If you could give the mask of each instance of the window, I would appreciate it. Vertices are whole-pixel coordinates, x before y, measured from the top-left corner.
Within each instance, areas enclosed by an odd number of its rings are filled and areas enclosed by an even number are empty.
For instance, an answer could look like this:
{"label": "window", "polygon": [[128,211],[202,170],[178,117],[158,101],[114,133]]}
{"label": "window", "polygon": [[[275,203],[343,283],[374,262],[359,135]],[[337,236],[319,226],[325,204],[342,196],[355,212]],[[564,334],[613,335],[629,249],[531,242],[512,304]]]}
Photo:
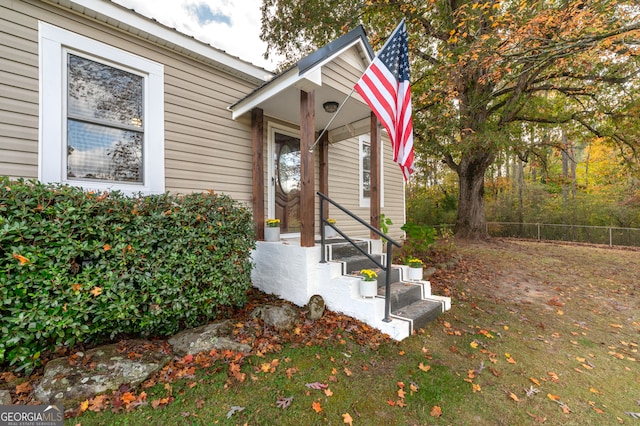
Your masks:
{"label": "window", "polygon": [[43,182],[59,182],[96,190],[119,190],[131,194],[164,192],[164,150],[163,69],[162,65],[62,29],[41,22],[39,26],[40,48],[40,125],[39,176]]}
{"label": "window", "polygon": [[[359,157],[360,161],[359,168],[360,172],[359,187],[359,191],[360,207],[369,207],[370,205],[371,164],[371,154],[370,139],[369,135],[363,135],[359,137]],[[381,148],[380,173],[380,195],[381,207],[384,207],[384,188],[383,169],[382,150]]]}

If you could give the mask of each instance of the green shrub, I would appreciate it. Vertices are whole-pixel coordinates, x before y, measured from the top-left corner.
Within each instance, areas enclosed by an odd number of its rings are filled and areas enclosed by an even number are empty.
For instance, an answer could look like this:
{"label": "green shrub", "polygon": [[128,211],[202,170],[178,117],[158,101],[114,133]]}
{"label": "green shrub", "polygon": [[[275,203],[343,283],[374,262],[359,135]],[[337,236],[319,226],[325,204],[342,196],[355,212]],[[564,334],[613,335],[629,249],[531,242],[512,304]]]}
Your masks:
{"label": "green shrub", "polygon": [[217,316],[223,307],[241,306],[245,303],[252,267],[249,254],[254,246],[251,212],[226,196],[210,193],[177,196],[166,194],[135,198],[125,196],[118,192],[95,194],[68,186],[40,184],[36,182],[12,181],[2,177],[0,184],[0,364],[10,364],[16,369],[30,369],[38,365],[41,353],[82,341],[99,341],[120,335],[167,336],[183,328],[202,324]]}

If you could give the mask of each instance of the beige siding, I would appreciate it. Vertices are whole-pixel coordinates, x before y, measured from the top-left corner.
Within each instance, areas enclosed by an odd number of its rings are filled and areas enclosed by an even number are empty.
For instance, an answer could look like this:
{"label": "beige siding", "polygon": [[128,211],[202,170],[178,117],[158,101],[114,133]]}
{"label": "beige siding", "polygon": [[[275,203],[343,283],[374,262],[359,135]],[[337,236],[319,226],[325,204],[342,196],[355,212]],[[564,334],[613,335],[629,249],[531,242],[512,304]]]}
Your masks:
{"label": "beige siding", "polygon": [[[322,72],[323,83],[334,87],[348,95],[352,90],[355,82],[357,82],[364,71],[364,67],[354,47],[353,47],[323,67]],[[356,92],[355,96],[359,97]]]}
{"label": "beige siding", "polygon": [[[362,218],[369,221],[370,215],[370,207],[361,207],[359,197],[359,142],[357,137],[332,144],[329,148],[329,195],[332,199]],[[392,161],[392,152],[388,140],[382,139],[384,162],[383,168],[384,176],[384,195],[383,200],[384,204],[380,212],[392,220],[393,224],[389,230],[391,238],[399,238],[403,235],[400,228],[404,223],[404,188],[403,179],[399,167]],[[336,219],[339,227],[348,231],[349,235],[367,237],[369,232],[336,208],[330,208],[330,217]]]}
{"label": "beige siding", "polygon": [[38,96],[37,69],[37,46],[33,20],[8,8],[9,3],[3,0],[0,4],[0,14],[3,20],[0,30],[0,175],[31,178],[37,177]]}
{"label": "beige siding", "polygon": [[246,122],[234,122],[226,107],[252,90],[253,86],[237,77],[217,70],[205,64],[99,22],[43,2],[30,0],[20,2],[0,0],[0,13],[3,23],[0,33],[0,150],[0,173],[12,176],[37,177],[38,117],[38,41],[37,27],[40,20],[165,65],[165,182],[167,191],[184,192],[209,190],[226,193],[236,199],[246,202],[251,201],[251,147],[250,128]]}

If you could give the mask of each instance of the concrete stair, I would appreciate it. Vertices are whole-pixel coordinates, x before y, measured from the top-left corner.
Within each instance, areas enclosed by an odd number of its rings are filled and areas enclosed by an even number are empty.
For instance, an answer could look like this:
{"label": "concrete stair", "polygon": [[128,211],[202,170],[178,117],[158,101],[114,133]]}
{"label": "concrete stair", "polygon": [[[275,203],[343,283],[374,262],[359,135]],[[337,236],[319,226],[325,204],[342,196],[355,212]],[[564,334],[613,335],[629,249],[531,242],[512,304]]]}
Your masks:
{"label": "concrete stair", "polygon": [[[429,281],[410,281],[402,278],[407,275],[408,270],[406,266],[393,265],[390,274],[390,290],[391,318],[408,322],[409,330],[408,335],[434,320],[443,312],[451,308],[450,298],[431,295],[431,286]],[[347,242],[338,241],[330,243],[327,247],[327,258],[329,262],[341,264],[342,275],[346,277],[352,277],[357,275],[361,269],[372,269],[378,272],[378,298],[385,298],[385,272],[380,270],[378,266]],[[371,255],[381,264],[386,265],[385,253],[376,253]],[[368,253],[371,253],[371,245],[369,241],[362,241],[357,244]]]}

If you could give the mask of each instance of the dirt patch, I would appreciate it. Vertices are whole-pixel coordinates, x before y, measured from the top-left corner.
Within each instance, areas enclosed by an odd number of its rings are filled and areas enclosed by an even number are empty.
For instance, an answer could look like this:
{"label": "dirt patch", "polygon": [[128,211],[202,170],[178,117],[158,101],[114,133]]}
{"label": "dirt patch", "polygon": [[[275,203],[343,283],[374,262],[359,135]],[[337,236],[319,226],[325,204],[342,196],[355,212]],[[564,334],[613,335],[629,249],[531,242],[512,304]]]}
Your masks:
{"label": "dirt patch", "polygon": [[[640,253],[635,250],[588,245],[574,245],[543,242],[500,239],[479,242],[457,242],[458,254],[462,260],[458,268],[467,269],[462,276],[454,276],[446,271],[439,271],[433,281],[441,281],[445,287],[452,285],[461,286],[476,295],[503,302],[541,304],[554,307],[560,303],[560,299],[583,298],[587,297],[607,302],[616,311],[632,309],[640,289]],[[620,294],[630,296],[621,300]]]}

